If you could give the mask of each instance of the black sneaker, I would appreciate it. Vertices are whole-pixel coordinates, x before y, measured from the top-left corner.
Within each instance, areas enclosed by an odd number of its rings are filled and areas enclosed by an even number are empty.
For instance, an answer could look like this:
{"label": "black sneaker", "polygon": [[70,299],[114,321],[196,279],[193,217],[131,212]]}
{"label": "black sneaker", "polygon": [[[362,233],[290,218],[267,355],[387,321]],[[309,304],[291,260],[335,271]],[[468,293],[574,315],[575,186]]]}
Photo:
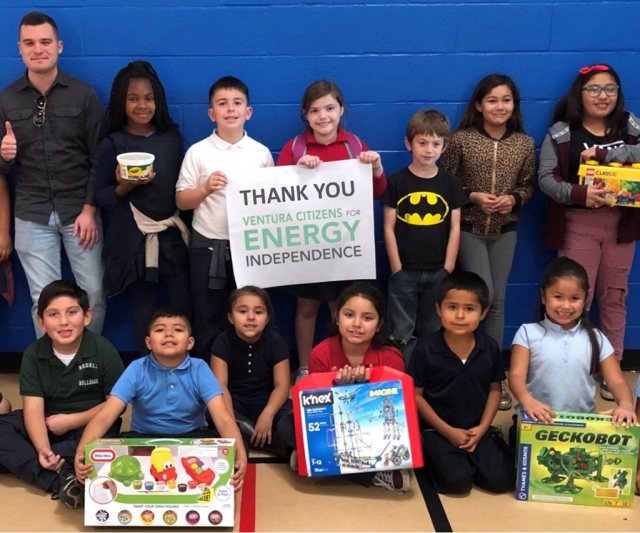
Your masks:
{"label": "black sneaker", "polygon": [[490,426],[490,427],[488,431],[489,435],[500,439],[504,441],[504,436],[503,431],[501,426]]}
{"label": "black sneaker", "polygon": [[60,489],[58,493],[58,499],[67,506],[73,508],[80,508],[84,506],[84,493],[85,487],[77,478],[73,471],[63,471],[60,474]]}

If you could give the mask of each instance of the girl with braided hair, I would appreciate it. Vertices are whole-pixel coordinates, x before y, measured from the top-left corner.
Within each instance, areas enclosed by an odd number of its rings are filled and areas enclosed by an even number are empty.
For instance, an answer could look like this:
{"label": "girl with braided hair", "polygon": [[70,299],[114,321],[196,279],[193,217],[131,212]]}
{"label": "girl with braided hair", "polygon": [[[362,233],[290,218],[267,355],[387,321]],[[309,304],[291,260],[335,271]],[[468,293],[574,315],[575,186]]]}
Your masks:
{"label": "girl with braided hair", "polygon": [[[107,112],[107,129],[99,149],[96,183],[96,194],[99,205],[111,211],[111,221],[105,236],[103,255],[105,263],[104,289],[107,296],[114,296],[129,288],[133,299],[134,328],[140,355],[147,354],[145,341],[151,316],[157,307],[160,285],[164,286],[169,303],[180,308],[191,318],[188,247],[189,232],[175,204],[175,186],[184,154],[183,138],[177,126],[170,117],[164,88],[153,66],[145,61],[133,61],[118,72],[113,82]],[[131,178],[121,176],[116,156],[129,152],[143,152],[155,155],[153,170],[148,177]]]}

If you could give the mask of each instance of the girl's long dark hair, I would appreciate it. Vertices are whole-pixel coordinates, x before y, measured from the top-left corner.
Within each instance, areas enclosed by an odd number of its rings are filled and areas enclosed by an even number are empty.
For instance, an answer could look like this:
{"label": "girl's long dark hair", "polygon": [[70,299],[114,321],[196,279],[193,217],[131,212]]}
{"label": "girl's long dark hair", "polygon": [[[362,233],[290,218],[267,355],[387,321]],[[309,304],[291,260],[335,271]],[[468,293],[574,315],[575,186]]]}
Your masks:
{"label": "girl's long dark hair", "polygon": [[150,83],[154,94],[155,106],[155,112],[151,122],[161,132],[172,130],[178,131],[178,127],[173,121],[170,116],[164,88],[153,66],[148,62],[139,60],[130,63],[116,74],[112,85],[107,112],[107,126],[105,136],[122,129],[127,124],[126,106],[127,94],[130,81],[137,79],[147,79]]}
{"label": "girl's long dark hair", "polygon": [[[380,321],[384,320],[384,314],[385,310],[384,301],[382,294],[372,283],[364,282],[355,282],[344,289],[339,296],[336,303],[336,316],[334,318],[332,329],[332,335],[339,335],[339,330],[337,324],[340,311],[344,306],[348,300],[354,297],[361,297],[371,302],[377,313]],[[376,333],[370,342],[372,346],[378,348],[385,346],[390,346],[391,344],[385,332],[384,322],[382,322],[382,326]]]}
{"label": "girl's long dark hair", "polygon": [[[589,290],[589,282],[587,273],[583,266],[577,262],[566,257],[559,257],[550,263],[545,270],[541,286],[542,293],[554,284],[560,279],[569,278],[575,278],[587,297]],[[590,342],[591,354],[590,374],[594,376],[597,371],[602,347],[600,341],[588,316],[588,311],[585,304],[580,319],[580,325],[587,333]],[[538,312],[537,320],[540,321],[544,320],[546,309],[545,304],[541,302]]]}
{"label": "girl's long dark hair", "polygon": [[618,140],[623,136],[626,130],[627,118],[624,111],[624,97],[621,82],[618,74],[611,66],[603,64],[594,67],[604,67],[606,71],[602,68],[593,68],[594,64],[584,68],[585,74],[578,72],[568,92],[559,100],[554,109],[552,119],[552,124],[560,121],[567,122],[574,128],[581,126],[584,113],[582,99],[582,90],[595,75],[605,73],[611,74],[619,88],[615,107],[605,120],[607,140]]}
{"label": "girl's long dark hair", "polygon": [[523,125],[523,119],[520,104],[520,93],[514,81],[509,76],[502,74],[495,73],[487,76],[480,81],[472,94],[459,125],[456,131],[472,128],[478,129],[483,127],[484,119],[481,112],[476,109],[476,103],[480,105],[482,101],[494,88],[504,85],[508,87],[512,94],[514,106],[513,112],[507,123],[507,130],[511,132],[524,132]]}

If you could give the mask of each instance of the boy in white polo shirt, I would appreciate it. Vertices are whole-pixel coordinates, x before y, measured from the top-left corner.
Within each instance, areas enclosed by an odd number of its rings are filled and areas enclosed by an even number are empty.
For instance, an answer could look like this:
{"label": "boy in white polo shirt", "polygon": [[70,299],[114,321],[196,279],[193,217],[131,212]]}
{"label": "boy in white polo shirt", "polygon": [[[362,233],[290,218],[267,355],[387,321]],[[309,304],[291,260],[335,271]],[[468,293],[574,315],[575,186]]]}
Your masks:
{"label": "boy in white polo shirt", "polygon": [[229,246],[229,238],[225,188],[227,183],[227,174],[245,172],[275,164],[268,148],[249,137],[244,129],[245,122],[251,118],[253,110],[249,105],[249,89],[242,81],[227,75],[216,82],[210,87],[208,117],[218,125],[209,137],[191,146],[185,156],[176,187],[176,204],[180,210],[194,210],[190,251],[191,286],[198,342],[195,355],[208,361],[212,344],[225,323],[226,300],[230,292],[235,286]]}

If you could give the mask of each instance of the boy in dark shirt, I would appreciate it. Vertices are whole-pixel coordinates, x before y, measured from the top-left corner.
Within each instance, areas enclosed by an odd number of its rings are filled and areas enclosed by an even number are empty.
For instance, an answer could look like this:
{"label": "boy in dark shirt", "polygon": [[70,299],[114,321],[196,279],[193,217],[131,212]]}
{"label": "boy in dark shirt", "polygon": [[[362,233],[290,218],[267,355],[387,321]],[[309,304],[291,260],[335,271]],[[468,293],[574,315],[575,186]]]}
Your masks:
{"label": "boy in dark shirt", "polygon": [[392,340],[404,354],[405,361],[409,362],[415,344],[438,329],[440,322],[434,307],[437,288],[444,277],[454,269],[460,241],[460,208],[468,202],[459,180],[451,174],[437,167],[436,163],[446,146],[450,133],[449,120],[436,110],[422,109],[411,118],[406,129],[405,145],[414,157],[412,163],[389,178],[387,188],[382,200],[384,212],[384,239],[391,270],[388,291],[388,316]]}
{"label": "boy in dark shirt", "polygon": [[497,341],[477,329],[488,310],[489,292],[486,284],[476,273],[457,271],[444,278],[438,293],[436,308],[442,322],[442,329],[432,334],[416,347],[407,372],[414,378],[416,400],[422,427],[425,467],[431,475],[439,493],[462,494],[470,491],[474,483],[489,492],[500,493],[512,490],[515,482],[515,461],[507,445],[490,427],[497,412],[501,397],[501,383],[505,378]]}
{"label": "boy in dark shirt", "polygon": [[38,301],[37,320],[45,335],[29,346],[23,355],[20,372],[20,389],[24,408],[0,417],[0,465],[24,481],[33,483],[71,507],[82,506],[83,487],[76,480],[73,468],[74,455],[84,427],[101,408],[124,369],[119,353],[108,340],[86,329],[92,316],[87,293],[73,282],[66,280],[57,280],[44,287]]}

